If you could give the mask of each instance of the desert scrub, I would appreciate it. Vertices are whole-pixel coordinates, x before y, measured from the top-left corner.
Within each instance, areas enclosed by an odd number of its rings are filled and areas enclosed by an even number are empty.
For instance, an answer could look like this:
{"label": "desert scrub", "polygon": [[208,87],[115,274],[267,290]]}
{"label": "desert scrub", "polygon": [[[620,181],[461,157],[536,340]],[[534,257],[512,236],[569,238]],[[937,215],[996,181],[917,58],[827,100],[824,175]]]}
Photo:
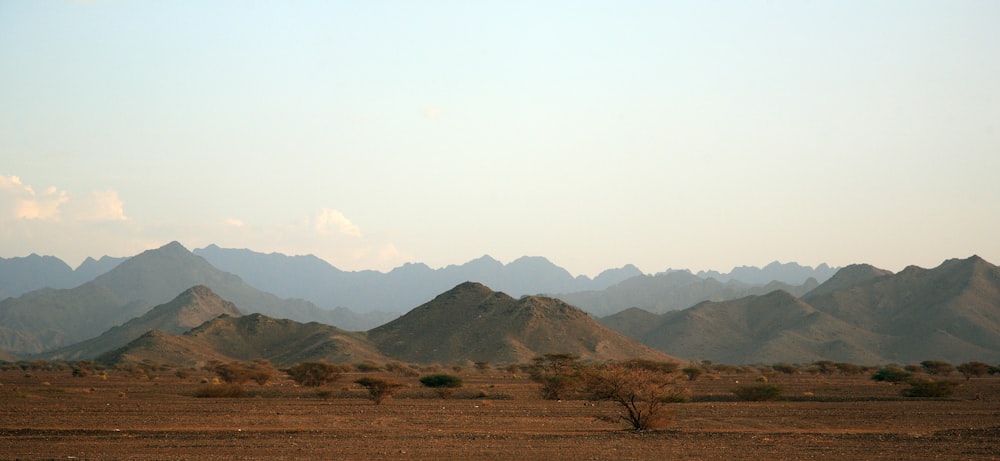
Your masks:
{"label": "desert scrub", "polygon": [[454,389],[461,387],[463,383],[462,379],[454,375],[442,374],[434,374],[420,378],[420,382],[423,386],[431,388],[443,399],[450,397],[454,393]]}
{"label": "desert scrub", "polygon": [[907,382],[911,387],[902,390],[900,394],[906,397],[939,398],[950,397],[959,383],[945,380],[919,379],[913,379]]}
{"label": "desert scrub", "polygon": [[238,398],[246,396],[246,390],[242,385],[235,383],[226,383],[222,384],[208,384],[200,386],[193,395],[198,398]]}
{"label": "desert scrub", "polygon": [[781,396],[782,390],[779,386],[772,384],[759,384],[755,385],[743,385],[731,391],[739,400],[748,401],[771,401],[778,400]]}

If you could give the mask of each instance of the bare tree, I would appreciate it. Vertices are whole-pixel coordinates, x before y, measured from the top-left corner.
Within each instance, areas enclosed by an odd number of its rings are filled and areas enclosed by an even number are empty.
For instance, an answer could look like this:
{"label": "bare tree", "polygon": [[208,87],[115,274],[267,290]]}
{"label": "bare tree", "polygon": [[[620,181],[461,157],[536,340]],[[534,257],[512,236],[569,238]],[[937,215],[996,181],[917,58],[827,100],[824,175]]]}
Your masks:
{"label": "bare tree", "polygon": [[354,382],[366,388],[369,393],[369,398],[378,406],[385,399],[392,396],[396,389],[402,386],[401,384],[392,381],[376,378],[365,377],[357,380]]}
{"label": "bare tree", "polygon": [[675,372],[666,372],[664,368],[655,367],[643,362],[632,361],[607,364],[587,368],[584,372],[584,389],[591,399],[613,401],[625,411],[619,417],[630,425],[633,430],[640,431],[665,427],[670,422],[665,408],[668,403],[682,399],[685,389],[679,382],[679,374]]}

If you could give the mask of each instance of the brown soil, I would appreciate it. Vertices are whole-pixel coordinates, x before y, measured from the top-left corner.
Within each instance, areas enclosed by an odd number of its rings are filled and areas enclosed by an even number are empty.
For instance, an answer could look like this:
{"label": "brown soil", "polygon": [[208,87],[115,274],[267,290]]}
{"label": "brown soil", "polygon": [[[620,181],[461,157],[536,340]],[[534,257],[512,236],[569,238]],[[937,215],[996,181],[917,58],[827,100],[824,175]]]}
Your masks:
{"label": "brown soil", "polygon": [[136,378],[122,371],[111,371],[108,377],[71,377],[70,371],[0,371],[0,459],[677,459],[1000,459],[1000,377],[980,378],[967,382],[948,400],[917,400],[899,398],[900,386],[872,382],[865,376],[773,376],[770,381],[783,386],[786,400],[775,402],[735,402],[728,391],[753,376],[702,377],[691,385],[693,402],[670,405],[673,424],[665,430],[634,434],[615,421],[617,407],[606,402],[539,400],[536,386],[525,378],[494,371],[484,374],[469,370],[461,372],[467,384],[450,399],[442,400],[410,378],[394,378],[407,384],[396,397],[377,406],[365,399],[362,389],[350,384],[357,376],[346,376],[328,389],[329,398],[321,398],[315,389],[300,388],[282,379],[263,387],[250,384],[245,398],[194,398],[204,371],[181,380],[171,370],[152,380]]}

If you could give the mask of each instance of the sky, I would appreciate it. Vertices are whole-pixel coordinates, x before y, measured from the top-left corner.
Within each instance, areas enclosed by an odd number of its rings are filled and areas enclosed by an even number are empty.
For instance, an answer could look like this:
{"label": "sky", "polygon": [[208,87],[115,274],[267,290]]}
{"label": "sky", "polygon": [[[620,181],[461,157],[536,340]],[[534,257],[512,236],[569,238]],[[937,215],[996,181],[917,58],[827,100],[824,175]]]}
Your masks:
{"label": "sky", "polygon": [[675,268],[727,271],[735,266],[795,261],[803,265],[868,263],[893,271],[976,255],[1000,263],[1000,1],[979,1],[480,1],[22,1],[0,0],[0,258],[53,254],[75,267],[87,256],[129,256],[176,240],[192,250],[206,245],[318,256],[342,270],[388,270],[410,261],[441,267],[489,255],[505,263],[526,255],[545,257],[577,276],[632,263],[648,274]]}

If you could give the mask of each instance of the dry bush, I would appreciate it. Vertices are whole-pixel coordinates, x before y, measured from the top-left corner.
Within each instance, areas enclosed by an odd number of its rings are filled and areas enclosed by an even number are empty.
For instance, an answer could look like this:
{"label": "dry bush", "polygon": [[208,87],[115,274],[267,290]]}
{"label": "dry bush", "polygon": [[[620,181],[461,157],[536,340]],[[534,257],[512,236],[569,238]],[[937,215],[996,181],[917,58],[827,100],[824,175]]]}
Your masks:
{"label": "dry bush", "polygon": [[591,399],[612,401],[620,406],[625,412],[618,417],[629,424],[633,430],[640,431],[663,428],[671,422],[666,411],[666,405],[671,402],[681,400],[686,390],[678,382],[679,374],[663,372],[664,368],[649,366],[643,362],[630,361],[589,367],[582,371],[583,388]]}
{"label": "dry bush", "polygon": [[959,383],[945,380],[914,379],[907,382],[911,387],[902,390],[901,395],[908,397],[939,398],[943,398],[951,396]]}
{"label": "dry bush", "polygon": [[354,382],[365,388],[369,392],[369,397],[377,406],[384,400],[392,396],[397,388],[401,387],[402,385],[393,381],[376,378],[365,377],[357,380]]}
{"label": "dry bush", "polygon": [[582,365],[576,356],[569,354],[545,354],[544,356],[533,358],[530,370],[530,375],[532,380],[541,384],[541,393],[543,398],[549,400],[560,400],[567,397],[580,381]]}
{"label": "dry bush", "polygon": [[286,373],[295,381],[301,385],[309,387],[317,387],[336,382],[342,371],[340,367],[326,362],[302,362],[286,370]]}
{"label": "dry bush", "polygon": [[760,384],[756,385],[743,385],[731,391],[738,399],[746,401],[771,401],[780,399],[782,391],[781,387],[773,384]]}

